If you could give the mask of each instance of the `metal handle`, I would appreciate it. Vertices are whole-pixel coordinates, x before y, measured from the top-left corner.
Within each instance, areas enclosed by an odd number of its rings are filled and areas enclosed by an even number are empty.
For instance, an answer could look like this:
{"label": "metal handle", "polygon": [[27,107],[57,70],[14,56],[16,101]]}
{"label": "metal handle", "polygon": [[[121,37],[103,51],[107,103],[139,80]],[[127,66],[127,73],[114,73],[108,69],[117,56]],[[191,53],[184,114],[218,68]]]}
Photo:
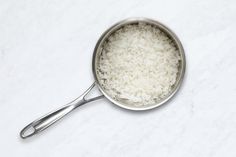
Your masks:
{"label": "metal handle", "polygon": [[92,90],[95,85],[95,83],[93,83],[84,93],[73,101],[62,107],[54,111],[49,113],[42,117],[36,120],[29,124],[21,130],[20,135],[20,137],[24,139],[34,135],[44,130],[59,120],[72,111],[78,107],[84,104],[101,98],[104,97],[103,95],[95,97],[90,99],[86,99],[85,96]]}

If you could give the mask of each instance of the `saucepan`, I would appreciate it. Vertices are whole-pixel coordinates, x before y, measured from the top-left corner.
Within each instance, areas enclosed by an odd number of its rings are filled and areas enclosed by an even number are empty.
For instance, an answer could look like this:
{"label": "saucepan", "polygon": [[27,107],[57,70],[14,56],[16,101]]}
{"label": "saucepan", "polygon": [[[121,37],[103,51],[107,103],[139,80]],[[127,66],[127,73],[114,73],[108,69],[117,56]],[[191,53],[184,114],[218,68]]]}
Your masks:
{"label": "saucepan", "polygon": [[[102,34],[97,43],[94,50],[92,60],[92,70],[95,81],[84,93],[73,101],[64,106],[41,117],[32,122],[22,129],[20,133],[20,137],[24,139],[32,136],[44,130],[62,118],[66,115],[80,106],[85,104],[99,99],[104,98],[108,99],[111,103],[125,109],[137,111],[142,111],[152,109],[160,106],[165,103],[176,93],[180,86],[184,76],[186,63],[184,51],[182,44],[178,38],[169,28],[157,21],[145,18],[130,18],[119,22],[112,26]],[[131,105],[127,103],[115,100],[114,98],[110,96],[101,84],[97,72],[98,60],[102,50],[102,46],[108,37],[113,33],[122,27],[131,24],[136,24],[142,22],[154,26],[158,28],[164,32],[172,39],[176,46],[179,51],[180,59],[178,68],[178,72],[177,76],[176,81],[170,93],[164,98],[157,103],[143,106],[139,106]],[[85,98],[95,86],[98,88],[102,95],[96,97],[90,98]]]}

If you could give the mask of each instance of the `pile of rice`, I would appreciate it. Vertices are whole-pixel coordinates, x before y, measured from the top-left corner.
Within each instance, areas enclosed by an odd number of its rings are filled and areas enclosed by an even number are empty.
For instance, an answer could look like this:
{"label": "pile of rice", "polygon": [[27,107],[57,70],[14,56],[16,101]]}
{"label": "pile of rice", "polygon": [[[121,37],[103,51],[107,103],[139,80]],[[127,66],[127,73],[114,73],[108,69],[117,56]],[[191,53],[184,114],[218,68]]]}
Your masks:
{"label": "pile of rice", "polygon": [[126,25],[118,30],[109,37],[103,46],[101,55],[98,61],[97,74],[99,82],[106,92],[115,100],[131,105],[139,106],[155,104],[170,94],[177,78],[180,55],[174,41],[167,36],[163,31],[149,24],[140,23],[138,24]]}

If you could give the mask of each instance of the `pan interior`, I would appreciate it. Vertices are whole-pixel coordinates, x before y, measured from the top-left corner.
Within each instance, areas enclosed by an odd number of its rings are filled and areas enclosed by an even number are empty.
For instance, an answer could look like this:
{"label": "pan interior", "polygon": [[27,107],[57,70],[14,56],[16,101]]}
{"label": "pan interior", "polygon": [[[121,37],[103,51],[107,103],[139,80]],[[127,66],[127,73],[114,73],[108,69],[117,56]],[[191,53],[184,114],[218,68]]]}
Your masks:
{"label": "pan interior", "polygon": [[[184,52],[181,44],[175,34],[166,27],[158,22],[147,19],[127,19],[129,20],[122,21],[113,26],[105,32],[99,40],[95,48],[93,59],[93,71],[96,82],[101,92],[111,101],[115,104],[126,109],[137,110],[144,110],[153,108],[159,106],[172,97],[179,87],[184,75],[185,65],[185,61]],[[171,63],[162,63],[163,58],[159,56],[164,55],[175,59],[169,60],[164,57],[164,60]],[[167,75],[164,73],[172,73],[176,72],[173,76],[169,75],[172,79],[160,77]],[[157,46],[166,42],[169,44],[163,48]],[[158,42],[154,41],[150,42],[152,38],[160,40]],[[149,44],[148,50],[144,45],[146,45]],[[123,42],[123,38],[126,38],[125,42]],[[150,62],[155,64],[150,64],[152,66],[149,66]],[[143,45],[143,49],[139,47]],[[140,37],[140,34],[145,36]],[[148,29],[152,30],[150,33]],[[121,61],[126,60],[125,63]],[[140,49],[136,49],[137,46]]]}

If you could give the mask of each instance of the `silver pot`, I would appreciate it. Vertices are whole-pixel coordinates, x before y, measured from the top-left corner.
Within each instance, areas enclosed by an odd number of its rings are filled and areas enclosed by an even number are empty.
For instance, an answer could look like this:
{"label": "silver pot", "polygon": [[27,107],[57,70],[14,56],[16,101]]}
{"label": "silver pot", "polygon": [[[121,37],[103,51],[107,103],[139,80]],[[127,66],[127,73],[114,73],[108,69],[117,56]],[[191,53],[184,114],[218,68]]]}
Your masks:
{"label": "silver pot", "polygon": [[[178,90],[180,86],[184,76],[186,64],[184,50],[180,41],[176,35],[168,28],[159,22],[150,19],[144,18],[130,18],[119,22],[112,26],[102,34],[97,43],[94,50],[92,62],[92,68],[93,74],[95,81],[83,94],[73,101],[62,107],[52,112],[51,112],[40,118],[39,118],[28,125],[24,128],[22,130],[20,133],[21,138],[25,139],[26,138],[34,135],[42,131],[53,124],[66,115],[78,107],[89,102],[105,97],[114,104],[120,107],[131,110],[148,110],[160,106],[169,100]],[[171,91],[170,94],[160,101],[154,104],[147,105],[143,106],[137,106],[126,104],[123,102],[118,101],[112,98],[100,84],[96,71],[98,63],[99,56],[101,55],[102,50],[102,46],[108,37],[113,33],[122,27],[126,25],[133,24],[137,24],[141,22],[149,24],[154,26],[160,29],[168,35],[175,43],[179,51],[181,59],[180,58],[179,70],[176,82]],[[95,86],[98,87],[102,95],[93,98],[87,99],[86,96]]]}

